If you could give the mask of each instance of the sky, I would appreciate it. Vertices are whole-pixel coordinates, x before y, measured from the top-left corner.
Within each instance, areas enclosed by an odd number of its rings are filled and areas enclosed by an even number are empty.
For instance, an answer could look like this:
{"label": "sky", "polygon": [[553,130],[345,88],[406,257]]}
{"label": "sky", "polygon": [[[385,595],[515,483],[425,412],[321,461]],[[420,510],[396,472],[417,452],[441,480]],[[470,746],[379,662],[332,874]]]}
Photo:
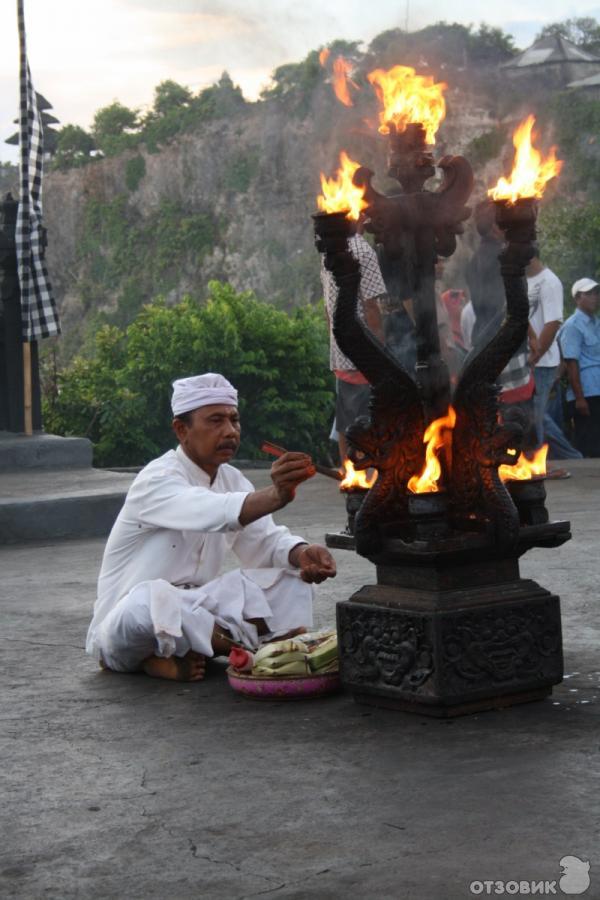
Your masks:
{"label": "sky", "polygon": [[[463,0],[456,12],[449,13],[447,3],[436,0],[382,0],[370,5],[363,0],[178,0],[25,0],[28,54],[34,87],[50,101],[61,124],[74,123],[89,129],[95,111],[117,99],[128,106],[143,110],[152,104],[154,86],[166,79],[172,79],[197,91],[215,81],[225,69],[249,99],[255,99],[275,67],[303,59],[308,52],[339,38],[367,43],[382,30],[399,27],[415,30],[443,19],[477,27],[483,19],[480,0]],[[591,16],[600,20],[600,7],[581,0],[504,0],[484,6],[486,22],[513,34],[517,47],[527,47],[544,24],[570,17]],[[17,129],[12,123],[18,111],[18,42],[15,0],[2,0],[0,7],[0,33],[3,37],[0,59],[0,160],[16,161],[17,149],[1,143]]]}

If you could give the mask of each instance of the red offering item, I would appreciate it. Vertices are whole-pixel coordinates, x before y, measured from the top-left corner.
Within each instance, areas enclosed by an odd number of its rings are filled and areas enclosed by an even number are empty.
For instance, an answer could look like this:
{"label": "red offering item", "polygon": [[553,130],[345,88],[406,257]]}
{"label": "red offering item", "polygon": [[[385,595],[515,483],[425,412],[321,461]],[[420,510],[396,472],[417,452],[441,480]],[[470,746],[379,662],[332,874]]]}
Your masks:
{"label": "red offering item", "polygon": [[[265,453],[279,458],[289,451],[284,448],[269,441],[264,441],[261,446],[261,451]],[[335,480],[342,481],[344,476],[341,472],[333,468],[321,465],[317,463],[313,463],[314,467],[317,472]]]}
{"label": "red offering item", "polygon": [[241,648],[233,648],[230,652],[228,659],[231,666],[238,671],[242,672],[252,670],[254,663],[253,655],[249,652]]}
{"label": "red offering item", "polygon": [[261,451],[268,454],[276,457],[280,457],[286,453],[287,451],[283,448],[277,445],[267,441],[265,441],[261,446]]}

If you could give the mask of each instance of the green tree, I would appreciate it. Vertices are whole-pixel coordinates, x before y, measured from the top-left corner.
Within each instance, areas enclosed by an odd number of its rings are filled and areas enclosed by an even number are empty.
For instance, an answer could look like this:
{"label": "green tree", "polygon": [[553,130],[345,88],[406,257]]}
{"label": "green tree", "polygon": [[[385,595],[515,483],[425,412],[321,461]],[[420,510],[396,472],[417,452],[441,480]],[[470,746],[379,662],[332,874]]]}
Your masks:
{"label": "green tree", "polygon": [[438,21],[415,32],[407,32],[400,28],[387,30],[374,38],[369,47],[368,65],[387,67],[400,62],[422,68],[422,60],[425,59],[429,65],[437,67],[441,65],[463,68],[467,65],[495,64],[508,58],[514,54],[515,50],[512,37],[499,29],[482,24],[476,32],[473,27],[454,22]]}
{"label": "green tree", "polygon": [[90,359],[78,357],[63,371],[45,397],[45,424],[55,434],[85,434],[94,442],[97,465],[139,465],[174,445],[170,426],[170,386],[173,379],[202,371],[222,371],[239,389],[243,430],[240,457],[257,457],[262,440],[267,439],[318,454],[325,450],[333,406],[332,380],[327,365],[328,334],[321,308],[305,307],[289,315],[258,299],[250,292],[236,293],[232,286],[211,281],[206,303],[202,305],[188,297],[172,308],[159,301],[146,306],[125,332],[110,326],[98,331]]}
{"label": "green tree", "polygon": [[324,71],[319,60],[319,53],[315,50],[309,53],[304,60],[298,63],[290,63],[279,66],[273,73],[271,79],[271,84],[262,92],[261,96],[266,99],[286,96],[290,94],[297,95],[306,95],[312,93],[313,89],[324,79]]}
{"label": "green tree", "polygon": [[113,103],[97,111],[93,119],[92,133],[97,146],[106,157],[115,155],[135,143],[131,139],[132,132],[138,128],[138,113],[115,100]]}
{"label": "green tree", "polygon": [[228,72],[224,71],[216,84],[204,89],[192,103],[192,111],[200,114],[201,119],[211,116],[217,118],[230,118],[240,112],[246,104],[243,94],[239,86],[234,84]]}
{"label": "green tree", "polygon": [[90,154],[95,148],[94,140],[90,134],[79,126],[67,124],[59,130],[57,139],[56,152],[53,159],[53,168],[63,170],[84,165],[90,160]]}
{"label": "green tree", "polygon": [[593,53],[600,52],[600,25],[597,20],[591,17],[574,17],[562,21],[551,23],[543,27],[537,36],[535,40],[555,35],[560,35],[583,49]]}
{"label": "green tree", "polygon": [[155,88],[153,107],[154,113],[159,116],[164,116],[175,110],[180,110],[189,106],[192,99],[192,92],[186,87],[181,85],[174,81],[169,79],[162,82]]}
{"label": "green tree", "polygon": [[337,39],[328,44],[327,46],[330,53],[330,58],[334,59],[338,56],[342,56],[346,59],[355,62],[359,60],[361,56],[360,47],[360,42],[356,41],[349,41],[341,39]]}
{"label": "green tree", "polygon": [[375,66],[386,68],[396,64],[401,59],[405,59],[412,42],[412,35],[399,27],[382,32],[373,39],[368,48],[368,61],[367,68],[369,69]]}
{"label": "green tree", "polygon": [[474,63],[494,64],[502,62],[514,56],[517,51],[514,45],[514,40],[512,36],[504,32],[500,28],[492,27],[482,23],[477,32],[470,32],[467,43],[469,60]]}

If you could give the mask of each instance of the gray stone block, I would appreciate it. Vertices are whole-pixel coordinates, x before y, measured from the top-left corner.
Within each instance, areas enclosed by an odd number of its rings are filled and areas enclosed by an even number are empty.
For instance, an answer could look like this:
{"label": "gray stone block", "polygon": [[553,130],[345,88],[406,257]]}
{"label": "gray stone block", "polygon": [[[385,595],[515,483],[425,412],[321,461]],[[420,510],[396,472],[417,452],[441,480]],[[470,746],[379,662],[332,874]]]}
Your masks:
{"label": "gray stone block", "polygon": [[124,494],[121,492],[17,502],[0,502],[0,544],[11,544],[37,540],[100,537],[108,535],[124,501]]}
{"label": "gray stone block", "polygon": [[93,448],[89,439],[77,437],[61,437],[40,432],[30,436],[0,431],[0,472],[22,469],[48,469],[83,468],[91,466]]}

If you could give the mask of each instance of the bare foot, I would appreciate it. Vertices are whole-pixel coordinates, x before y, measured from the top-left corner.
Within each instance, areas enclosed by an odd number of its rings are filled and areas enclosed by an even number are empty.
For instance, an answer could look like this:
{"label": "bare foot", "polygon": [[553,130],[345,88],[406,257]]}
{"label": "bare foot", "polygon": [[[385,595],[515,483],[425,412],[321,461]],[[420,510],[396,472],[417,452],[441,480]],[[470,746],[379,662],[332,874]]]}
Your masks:
{"label": "bare foot", "polygon": [[206,656],[191,650],[182,657],[173,656],[166,658],[151,656],[142,663],[142,669],[144,673],[152,677],[178,681],[193,682],[202,680],[205,676]]}

